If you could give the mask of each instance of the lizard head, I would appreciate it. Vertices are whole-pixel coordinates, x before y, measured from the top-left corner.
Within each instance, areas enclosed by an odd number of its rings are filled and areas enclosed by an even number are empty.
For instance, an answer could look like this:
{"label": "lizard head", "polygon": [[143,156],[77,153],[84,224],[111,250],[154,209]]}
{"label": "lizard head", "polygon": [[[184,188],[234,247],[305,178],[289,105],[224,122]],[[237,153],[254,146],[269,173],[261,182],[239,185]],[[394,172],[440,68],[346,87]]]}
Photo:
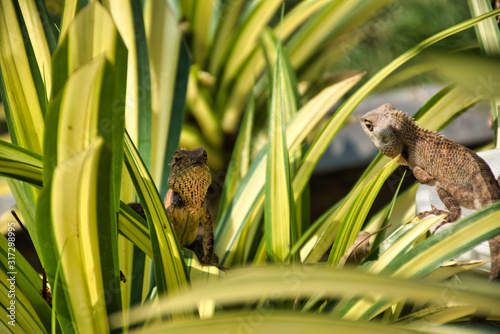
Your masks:
{"label": "lizard head", "polygon": [[168,181],[169,188],[178,193],[194,213],[200,208],[207,191],[211,183],[211,175],[210,170],[207,164],[207,153],[204,148],[198,148],[190,151],[181,148],[175,152],[171,165],[170,175]]}
{"label": "lizard head", "polygon": [[401,134],[404,125],[403,122],[403,118],[408,116],[400,111],[396,110],[392,104],[386,103],[375,109],[370,111],[361,117],[361,124],[364,131],[380,151],[383,154],[393,158],[402,153],[403,149],[403,140]]}

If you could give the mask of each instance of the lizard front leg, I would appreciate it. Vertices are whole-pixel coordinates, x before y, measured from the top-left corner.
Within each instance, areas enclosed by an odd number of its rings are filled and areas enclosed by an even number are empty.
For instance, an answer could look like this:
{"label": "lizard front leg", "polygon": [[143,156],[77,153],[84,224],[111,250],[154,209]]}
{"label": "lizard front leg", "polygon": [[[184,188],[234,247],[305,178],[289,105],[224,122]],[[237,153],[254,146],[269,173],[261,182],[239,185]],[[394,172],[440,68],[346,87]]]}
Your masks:
{"label": "lizard front leg", "polygon": [[204,229],[203,236],[203,247],[204,255],[202,261],[204,263],[210,264],[216,266],[220,268],[219,264],[219,260],[217,256],[214,251],[214,238],[212,222],[210,214],[207,207],[202,207],[203,213],[201,219],[201,223]]}
{"label": "lizard front leg", "polygon": [[415,166],[412,170],[414,175],[418,182],[428,185],[433,186],[435,185],[437,181],[429,174],[423,169],[419,166]]}
{"label": "lizard front leg", "polygon": [[418,214],[418,218],[421,219],[429,215],[436,215],[448,214],[448,216],[438,225],[434,231],[434,233],[442,226],[448,223],[452,223],[456,221],[460,218],[461,212],[461,208],[457,200],[446,190],[439,184],[436,186],[436,190],[441,200],[445,206],[448,211],[444,210],[440,210],[436,208],[432,205],[432,210],[422,212]]}

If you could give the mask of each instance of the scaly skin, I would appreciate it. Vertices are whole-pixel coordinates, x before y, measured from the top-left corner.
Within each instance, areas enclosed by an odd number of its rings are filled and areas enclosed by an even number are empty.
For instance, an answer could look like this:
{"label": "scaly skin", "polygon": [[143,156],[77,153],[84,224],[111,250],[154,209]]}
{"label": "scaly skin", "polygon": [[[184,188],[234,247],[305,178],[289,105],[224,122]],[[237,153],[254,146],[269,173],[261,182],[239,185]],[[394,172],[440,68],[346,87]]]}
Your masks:
{"label": "scaly skin", "polygon": [[[170,175],[168,181],[170,189],[167,194],[164,202],[168,215],[173,226],[178,240],[181,246],[185,246],[193,249],[202,263],[218,266],[219,261],[213,249],[214,245],[213,228],[210,214],[204,200],[206,193],[211,182],[211,177],[210,170],[207,164],[207,152],[202,148],[198,148],[190,151],[182,149],[176,151],[172,161]],[[197,230],[200,223],[204,226],[202,254],[200,254],[200,247],[196,243]]]}
{"label": "scaly skin", "polygon": [[[422,218],[432,214],[436,215],[449,214],[446,218],[436,229],[447,223],[453,223],[461,217],[461,207],[478,210],[500,200],[500,180],[496,180],[490,168],[483,159],[469,149],[445,138],[438,133],[421,128],[407,115],[401,111],[395,109],[391,104],[387,103],[365,114],[361,119],[362,128],[379,150],[384,154],[393,158],[399,156],[398,162],[410,168],[419,182],[436,187],[437,193],[448,210],[439,210],[434,207],[430,210],[419,213],[417,217]],[[490,279],[497,278],[500,274],[499,252],[500,246],[500,235],[489,240],[492,260]]]}

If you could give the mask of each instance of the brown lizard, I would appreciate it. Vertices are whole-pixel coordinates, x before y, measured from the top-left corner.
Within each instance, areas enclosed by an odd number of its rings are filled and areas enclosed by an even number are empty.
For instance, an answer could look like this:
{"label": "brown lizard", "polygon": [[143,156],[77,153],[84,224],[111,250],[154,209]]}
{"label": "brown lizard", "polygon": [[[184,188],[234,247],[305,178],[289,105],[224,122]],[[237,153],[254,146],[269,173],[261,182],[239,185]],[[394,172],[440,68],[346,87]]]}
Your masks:
{"label": "brown lizard", "polygon": [[[210,170],[207,164],[207,153],[204,148],[198,148],[190,151],[181,148],[175,152],[171,165],[170,175],[168,180],[169,190],[166,195],[164,203],[170,220],[173,226],[180,245],[192,249],[202,263],[214,265],[220,268],[218,258],[214,252],[214,236],[211,216],[207,207],[204,201],[208,188],[211,183],[211,175]],[[196,239],[198,227],[201,222],[204,229],[202,246]]]}
{"label": "brown lizard", "polygon": [[[217,256],[214,252],[214,239],[212,222],[210,213],[204,201],[208,188],[211,183],[211,175],[210,170],[207,164],[207,152],[202,148],[198,148],[190,151],[181,148],[175,152],[171,165],[170,175],[168,180],[169,190],[166,195],[164,202],[165,207],[171,223],[172,223],[177,239],[181,246],[192,249],[201,263],[213,265],[221,269],[226,269],[219,265],[219,261]],[[129,203],[128,205],[141,216],[146,219],[142,205],[138,203]],[[197,230],[201,222],[204,228],[203,237],[203,244],[197,238]]]}
{"label": "brown lizard", "polygon": [[[438,225],[435,231],[444,224],[456,222],[461,217],[461,207],[478,210],[500,200],[500,179],[496,180],[490,168],[483,159],[471,150],[455,142],[449,140],[437,133],[420,127],[406,114],[394,108],[391,104],[387,103],[367,113],[361,117],[361,124],[363,129],[381,153],[392,158],[399,156],[398,163],[409,167],[418,181],[423,184],[434,186],[439,196],[447,210],[439,210],[432,205],[432,210],[421,212],[417,215],[421,219],[431,214],[436,215],[447,214],[446,218]],[[492,261],[491,266],[490,279],[500,277],[500,235],[489,240]]]}

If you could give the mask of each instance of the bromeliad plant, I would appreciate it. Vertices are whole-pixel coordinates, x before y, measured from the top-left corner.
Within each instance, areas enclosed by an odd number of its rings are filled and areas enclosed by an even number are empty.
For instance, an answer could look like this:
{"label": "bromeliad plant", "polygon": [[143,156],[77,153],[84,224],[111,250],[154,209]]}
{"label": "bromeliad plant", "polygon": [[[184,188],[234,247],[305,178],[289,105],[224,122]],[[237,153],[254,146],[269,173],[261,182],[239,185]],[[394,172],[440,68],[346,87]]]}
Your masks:
{"label": "bromeliad plant", "polygon": [[[323,126],[319,121],[361,80],[361,73],[328,86],[309,99],[298,93],[297,79],[320,65],[311,59],[329,58],[327,39],[363,22],[356,20],[366,11],[382,7],[386,1],[304,1],[282,16],[279,26],[267,28],[281,1],[233,2],[217,15],[206,16],[207,10],[215,10],[219,1],[66,1],[57,33],[49,23],[43,1],[0,1],[0,47],[1,91],[12,143],[0,142],[0,173],[6,176],[47,276],[52,294],[52,305],[42,298],[42,279],[22,257],[17,253],[15,299],[10,297],[7,276],[10,271],[8,241],[0,238],[0,302],[5,310],[15,301],[15,327],[6,316],[1,318],[2,331],[20,333],[68,332],[99,333],[139,330],[149,332],[201,330],[205,332],[246,331],[272,332],[278,325],[288,331],[340,332],[442,332],[449,329],[443,323],[466,320],[474,314],[493,319],[499,318],[499,290],[491,285],[438,283],[479,263],[467,263],[450,267],[449,260],[500,232],[499,203],[457,222],[445,232],[426,238],[426,232],[440,217],[413,222],[414,187],[397,197],[364,227],[371,233],[392,224],[392,230],[374,235],[369,257],[355,271],[340,268],[340,260],[361,230],[380,187],[397,165],[378,155],[348,195],[314,223],[308,224],[308,181],[323,152],[355,108],[374,89],[396,69],[428,47],[442,39],[475,25],[491,23],[500,10],[490,11],[434,35],[397,58],[350,95]],[[234,132],[243,113],[220,204],[216,233],[216,251],[227,271],[199,264],[193,255],[180,248],[161,201],[167,190],[168,161],[178,145],[185,101],[188,110],[199,122],[199,134],[217,148],[225,134]],[[427,102],[415,117],[423,127],[439,130],[485,96],[465,95],[463,87],[451,83]],[[268,89],[267,146],[252,146],[259,117],[256,107]],[[147,216],[145,221],[125,204],[139,200]],[[217,79],[212,86],[203,86],[203,70]],[[180,27],[187,26],[188,47],[184,44]],[[319,134],[312,144],[307,136],[319,127]],[[481,38],[490,41],[492,35],[480,29]],[[320,258],[331,248],[327,262]],[[489,3],[471,0],[472,5]]]}

